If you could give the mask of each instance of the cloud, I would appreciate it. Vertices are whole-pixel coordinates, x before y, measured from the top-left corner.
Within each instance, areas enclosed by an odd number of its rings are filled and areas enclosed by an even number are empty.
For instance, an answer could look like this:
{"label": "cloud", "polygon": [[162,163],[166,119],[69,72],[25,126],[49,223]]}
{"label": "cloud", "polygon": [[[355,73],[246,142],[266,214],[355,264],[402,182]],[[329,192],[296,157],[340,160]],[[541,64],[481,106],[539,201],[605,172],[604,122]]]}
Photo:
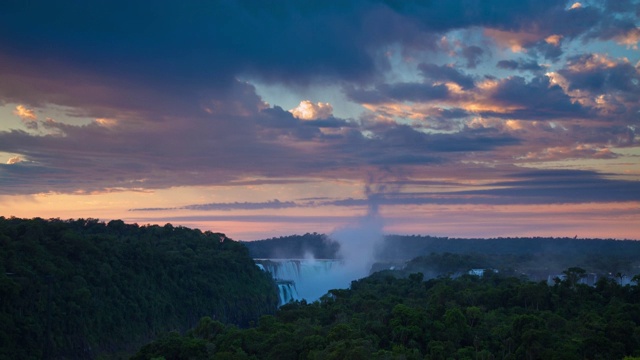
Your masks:
{"label": "cloud", "polygon": [[636,13],[640,12],[640,7],[637,1],[631,0],[605,0],[605,8],[607,12],[616,13],[623,13],[633,11],[635,10]]}
{"label": "cloud", "polygon": [[333,108],[330,103],[325,103],[319,102],[315,104],[308,100],[303,100],[296,108],[289,110],[293,115],[294,117],[305,120],[311,120],[324,119],[328,118],[332,116]]}
{"label": "cloud", "polygon": [[566,92],[582,104],[589,106],[602,118],[617,122],[633,123],[637,117],[640,106],[637,100],[640,95],[640,69],[625,59],[613,59],[604,55],[594,54],[585,54],[569,58],[567,67],[556,72],[557,82],[564,87]]}
{"label": "cloud", "polygon": [[576,2],[572,4],[569,9],[571,10],[576,9],[582,8],[582,4],[580,2]]}
{"label": "cloud", "polygon": [[525,48],[530,46],[540,40],[543,35],[532,32],[522,31],[524,32],[515,32],[489,28],[484,30],[485,35],[495,41],[501,48],[508,48],[515,53],[520,53],[525,51]]}
{"label": "cloud", "polygon": [[640,69],[634,66],[626,60],[617,60],[598,54],[585,54],[569,59],[567,68],[557,72],[563,76],[570,82],[569,90],[586,90],[599,93],[607,92],[613,90],[640,95]]}
{"label": "cloud", "polygon": [[444,66],[439,66],[432,64],[426,64],[425,63],[417,65],[423,76],[433,81],[449,81],[458,84],[464,89],[469,89],[474,87],[474,81],[472,77],[464,74],[451,66],[443,65]]}
{"label": "cloud", "polygon": [[531,47],[531,53],[537,52],[541,54],[545,59],[550,60],[556,63],[564,53],[561,47],[552,43],[548,43],[548,37],[544,42],[540,41]]}
{"label": "cloud", "polygon": [[523,160],[533,161],[551,161],[571,159],[611,159],[619,157],[619,156],[607,148],[585,145],[577,145],[575,146],[558,146],[546,148],[535,152],[530,152],[523,157]]}
{"label": "cloud", "polygon": [[528,81],[524,77],[515,76],[504,79],[498,82],[497,86],[491,91],[490,98],[491,100],[503,105],[520,107],[520,109],[511,112],[507,115],[521,119],[542,119],[584,116],[585,112],[581,108],[580,104],[574,103],[570,97],[565,93],[561,87],[550,82],[548,77],[544,76],[537,76]]}
{"label": "cloud", "polygon": [[484,192],[492,195],[520,197],[524,201],[528,201],[532,203],[566,203],[587,202],[640,201],[640,191],[640,181],[609,179],[606,175],[591,171],[579,170],[532,170],[513,175],[521,180],[499,182],[493,185],[505,187]]}
{"label": "cloud", "polygon": [[637,28],[632,28],[625,32],[614,36],[615,41],[628,47],[633,49],[638,50],[638,44],[640,41],[640,28],[636,27]]}
{"label": "cloud", "polygon": [[[148,179],[143,185],[149,188],[170,187],[173,182],[188,185],[223,182],[236,178],[241,169],[254,167],[252,155],[279,158],[291,157],[293,153],[286,155],[287,146],[268,142],[259,138],[257,122],[261,104],[252,87],[237,82],[237,89],[208,100],[205,105],[216,110],[210,115],[199,102],[193,102],[181,116],[163,112],[163,105],[154,106],[152,101],[143,109],[122,109],[109,104],[117,120],[109,126],[96,122],[80,126],[59,122],[47,122],[47,128],[51,134],[35,136],[19,131],[0,131],[0,151],[20,154],[30,159],[33,165],[22,169],[25,173],[15,175],[25,180],[15,191],[28,193],[37,192],[44,187],[51,191],[72,192],[81,189],[88,192],[115,187],[132,188],[141,186],[134,180],[144,178]],[[50,174],[44,178],[30,177],[27,173]],[[182,99],[173,100],[174,107]]]}
{"label": "cloud", "polygon": [[[521,37],[537,28],[545,34],[537,34],[530,40],[517,42],[524,47],[528,41],[543,39],[552,34],[565,35],[562,31],[546,31],[568,16],[563,5],[554,0],[513,2],[502,0],[490,4],[457,0],[444,2],[428,2],[412,1],[402,4],[385,1],[354,1],[347,4],[282,2],[277,5],[236,1],[216,2],[196,6],[173,1],[160,1],[151,12],[144,3],[129,4],[124,12],[113,3],[81,5],[39,3],[38,11],[20,3],[0,17],[5,29],[4,53],[10,53],[20,59],[47,58],[46,68],[68,68],[63,74],[73,77],[71,69],[81,73],[91,73],[96,69],[130,83],[154,82],[156,87],[165,88],[171,83],[177,88],[224,87],[232,82],[238,74],[252,75],[268,82],[307,84],[317,79],[342,80],[363,83],[375,79],[385,62],[377,50],[397,43],[408,49],[429,48],[446,32],[457,29],[486,28],[512,38],[516,34]],[[469,68],[476,66],[483,49],[473,44],[462,51]],[[570,31],[572,36],[578,36],[585,27]],[[607,14],[595,12],[596,22]]]}
{"label": "cloud", "polygon": [[[637,49],[638,42],[640,39],[640,29],[637,22],[638,12],[638,8],[637,4],[621,2],[621,6],[617,8],[614,16],[602,16],[601,20],[591,29],[585,34],[585,38],[589,39],[612,40],[621,45],[625,45],[629,49]],[[626,7],[624,10],[622,7]]]}
{"label": "cloud", "polygon": [[553,35],[551,35],[546,38],[545,37],[545,42],[551,45],[555,46],[559,46],[563,36],[555,34]]}
{"label": "cloud", "polygon": [[[250,87],[239,84],[245,97],[235,97],[231,105],[239,114],[224,112],[220,115],[204,112],[187,122],[177,121],[141,122],[134,126],[126,121],[118,121],[106,127],[97,122],[79,126],[56,122],[49,123],[50,134],[34,136],[22,131],[0,132],[0,151],[17,153],[31,160],[30,165],[14,169],[2,168],[2,191],[13,193],[38,193],[45,187],[47,191],[69,193],[79,192],[88,193],[110,189],[157,189],[180,185],[242,184],[247,173],[266,179],[283,179],[302,176],[329,178],[340,176],[355,178],[372,166],[417,166],[444,162],[446,154],[468,151],[483,152],[518,143],[515,138],[488,131],[474,131],[458,134],[426,134],[409,126],[383,125],[366,126],[334,117],[318,120],[301,120],[293,117],[291,113],[276,107],[260,110]],[[461,111],[443,111],[446,116],[462,116]],[[253,109],[248,105],[239,109],[237,103],[255,104]],[[366,130],[372,136],[364,136]],[[333,130],[325,134],[324,129]]]}
{"label": "cloud", "polygon": [[[575,170],[526,170],[511,174],[512,180],[489,183],[484,183],[476,190],[470,190],[426,192],[389,192],[379,195],[376,200],[381,205],[408,205],[443,204],[497,205],[512,204],[530,205],[543,204],[566,204],[590,202],[599,203],[634,201],[640,201],[640,181],[609,179],[598,172]],[[368,206],[368,199],[347,198],[330,201],[325,205],[352,207]]]}
{"label": "cloud", "polygon": [[[515,172],[504,169],[495,169],[494,176],[498,173],[507,176],[508,180],[497,181],[459,182],[455,180],[442,181],[389,179],[375,183],[387,189],[361,197],[331,198],[325,197],[302,202],[286,201],[219,203],[201,204],[172,208],[139,208],[129,210],[136,212],[146,212],[178,210],[219,211],[301,208],[346,207],[367,208],[371,206],[373,196],[376,206],[444,205],[502,205],[509,204],[528,205],[551,204],[602,203],[640,201],[640,182],[616,179],[595,171],[575,170],[553,170],[519,169]],[[240,218],[255,218],[265,219],[265,215],[236,215]],[[404,190],[421,186],[422,191]],[[267,215],[279,218],[284,215]],[[221,215],[220,219],[231,219]],[[481,175],[477,180],[483,180]]]}
{"label": "cloud", "polygon": [[546,69],[535,61],[525,61],[519,60],[521,61],[511,60],[501,60],[495,65],[501,69],[513,70],[526,71],[531,71],[535,72],[544,70]]}
{"label": "cloud", "polygon": [[479,46],[472,45],[464,48],[462,52],[463,57],[466,59],[466,64],[467,68],[476,68],[480,62],[483,55],[485,51]]}
{"label": "cloud", "polygon": [[128,210],[130,211],[155,211],[178,210],[216,211],[250,210],[277,209],[282,209],[302,206],[292,201],[281,201],[274,199],[275,200],[264,202],[246,202],[218,203],[195,204],[172,208],[136,208]]}
{"label": "cloud", "polygon": [[23,159],[19,156],[16,156],[9,158],[6,164],[10,165],[19,163],[23,161]]}
{"label": "cloud", "polygon": [[449,93],[448,89],[445,85],[441,84],[434,85],[422,83],[408,82],[390,84],[379,84],[372,90],[352,87],[346,90],[347,96],[353,101],[366,104],[389,103],[397,101],[424,102],[443,99],[447,98]]}
{"label": "cloud", "polygon": [[29,129],[37,129],[38,127],[37,116],[34,110],[28,108],[23,105],[17,105],[13,112],[16,115],[21,118],[24,125]]}
{"label": "cloud", "polygon": [[374,132],[377,136],[371,145],[382,147],[377,150],[385,150],[375,157],[379,159],[384,159],[386,155],[383,153],[391,154],[398,150],[402,150],[403,156],[411,155],[414,157],[407,157],[409,160],[420,154],[428,155],[432,152],[436,155],[443,155],[441,153],[473,151],[488,151],[499,147],[517,144],[519,142],[516,138],[496,132],[492,129],[467,129],[462,132],[451,134],[426,134],[406,125],[382,125]]}
{"label": "cloud", "polygon": [[182,209],[193,210],[220,210],[224,211],[237,210],[246,210],[269,209],[278,209],[289,208],[298,206],[296,203],[289,201],[282,202],[276,199],[271,201],[258,203],[254,202],[245,202],[223,203],[215,203],[203,204],[189,205],[182,207]]}
{"label": "cloud", "polygon": [[[107,189],[153,189],[195,185],[237,185],[259,179],[258,183],[285,182],[295,177],[362,179],[365,173],[391,170],[404,174],[423,174],[441,171],[461,171],[478,162],[492,171],[494,166],[547,159],[614,157],[612,146],[632,146],[637,142],[633,120],[638,111],[638,59],[625,61],[598,54],[579,54],[584,48],[594,49],[604,40],[610,46],[633,47],[637,40],[637,2],[607,2],[601,6],[574,7],[554,0],[497,1],[357,1],[345,2],[283,2],[273,3],[230,1],[196,5],[162,0],[150,10],[147,4],[62,4],[16,5],[0,15],[3,31],[0,42],[0,104],[21,104],[15,110],[31,131],[40,125],[39,132],[0,130],[0,150],[30,161],[0,165],[0,193],[103,191]],[[289,111],[264,99],[320,99],[328,84],[344,91],[330,96],[331,103],[304,100]],[[252,84],[276,84],[290,93],[271,98]],[[38,121],[51,105],[65,110],[57,121]],[[520,76],[499,77],[486,66],[489,61],[500,69],[518,71]],[[438,46],[444,37],[451,47]],[[510,50],[521,52],[515,60]]]}
{"label": "cloud", "polygon": [[33,121],[37,120],[37,115],[36,115],[34,110],[26,108],[24,105],[17,105],[13,113],[18,116],[22,119],[24,120]]}

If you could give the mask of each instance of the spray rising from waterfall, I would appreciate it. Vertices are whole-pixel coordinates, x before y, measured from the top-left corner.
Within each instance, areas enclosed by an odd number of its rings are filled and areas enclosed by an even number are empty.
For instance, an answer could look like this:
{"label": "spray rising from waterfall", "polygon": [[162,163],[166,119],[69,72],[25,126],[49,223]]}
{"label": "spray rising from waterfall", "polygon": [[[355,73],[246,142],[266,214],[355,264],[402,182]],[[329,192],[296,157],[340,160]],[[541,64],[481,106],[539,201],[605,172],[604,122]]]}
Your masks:
{"label": "spray rising from waterfall", "polygon": [[379,211],[381,202],[387,189],[385,185],[367,185],[364,192],[367,197],[367,210],[365,215],[357,218],[351,224],[335,229],[328,237],[339,244],[338,259],[316,259],[310,254],[303,259],[273,260],[261,265],[264,270],[270,272],[279,283],[281,294],[281,304],[291,300],[300,300],[315,301],[332,289],[344,289],[349,287],[352,281],[368,276],[375,261],[375,254],[383,242],[383,219]]}
{"label": "spray rising from waterfall", "polygon": [[330,271],[315,280],[314,286],[319,296],[331,289],[342,288],[349,288],[351,281],[368,276],[375,259],[376,251],[383,241],[383,219],[379,211],[381,195],[385,189],[382,185],[374,189],[369,184],[365,188],[368,204],[366,215],[358,218],[352,223],[335,230],[329,235],[330,239],[340,244],[338,255],[340,261],[331,267]]}

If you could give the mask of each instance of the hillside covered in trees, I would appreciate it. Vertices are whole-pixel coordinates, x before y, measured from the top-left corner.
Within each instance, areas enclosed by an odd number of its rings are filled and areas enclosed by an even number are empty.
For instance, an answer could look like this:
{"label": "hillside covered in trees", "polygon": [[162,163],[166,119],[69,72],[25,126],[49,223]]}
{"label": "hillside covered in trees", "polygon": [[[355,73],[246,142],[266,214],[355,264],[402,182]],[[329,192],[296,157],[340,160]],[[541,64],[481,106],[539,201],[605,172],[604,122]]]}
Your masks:
{"label": "hillside covered in trees", "polygon": [[209,318],[202,319],[198,326],[184,335],[169,333],[142,348],[134,358],[138,360],[162,357],[166,359],[326,359],[470,359],[477,360],[500,359],[620,359],[640,356],[640,285],[622,286],[613,280],[602,277],[594,287],[578,283],[584,271],[578,267],[565,270],[566,279],[552,285],[488,272],[484,276],[464,275],[456,278],[442,277],[425,281],[419,272],[400,278],[396,272],[386,271],[353,282],[350,289],[332,290],[315,303],[295,302],[284,306],[273,316],[262,317],[256,327],[245,329],[225,325]]}
{"label": "hillside covered in trees", "polygon": [[[563,256],[583,256],[587,254],[598,254],[618,258],[630,258],[640,256],[640,241],[611,239],[586,239],[542,237],[492,238],[488,239],[480,238],[457,238],[416,235],[386,235],[376,250],[376,260],[409,260],[421,255],[433,253],[475,254],[500,254],[545,256],[551,254],[563,254]],[[333,240],[330,235],[314,233],[308,233],[303,235],[292,235],[248,242],[243,242],[249,249],[251,256],[255,258],[303,258],[307,255],[319,259],[339,257],[340,244]]]}
{"label": "hillside covered in trees", "polygon": [[104,354],[130,353],[159,334],[172,330],[184,331],[196,325],[201,317],[208,316],[224,323],[246,326],[264,314],[274,314],[278,301],[277,288],[270,276],[257,268],[243,245],[227,238],[222,234],[188,229],[183,227],[126,225],[121,221],[111,221],[106,224],[94,219],[62,220],[24,219],[0,217],[0,359],[91,358]]}
{"label": "hillside covered in trees", "polygon": [[339,244],[331,240],[326,234],[311,233],[307,233],[303,235],[293,235],[254,241],[242,242],[249,250],[251,257],[259,259],[261,258],[300,259],[311,257],[318,259],[333,259],[338,257]]}
{"label": "hillside covered in trees", "polygon": [[[468,239],[410,235],[386,235],[375,253],[374,271],[391,267],[407,266],[415,272],[421,271],[428,277],[468,270],[468,268],[492,268],[528,276],[533,280],[541,280],[551,274],[557,274],[569,267],[578,266],[588,271],[602,275],[618,273],[631,276],[640,272],[640,241],[605,239],[548,238],[542,237],[518,238]],[[314,234],[294,235],[244,243],[249,249],[251,256],[255,258],[303,258],[311,256],[318,258],[339,258],[340,245],[325,234]]]}
{"label": "hillside covered in trees", "polygon": [[[314,303],[294,302],[277,309],[278,294],[275,282],[255,265],[251,257],[337,258],[340,245],[321,234],[296,235],[251,243],[234,242],[222,234],[165,225],[128,225],[119,220],[104,223],[94,219],[62,220],[0,218],[0,359],[73,358],[120,358],[136,353],[135,359],[163,358],[168,359],[491,359],[606,359],[640,355],[640,294],[637,275],[629,285],[623,286],[622,277],[638,274],[640,243],[630,241],[529,238],[507,239],[455,239],[420,236],[388,236],[378,254],[381,265],[403,259],[403,267],[396,271],[385,270],[352,283],[351,289],[334,289]],[[565,276],[552,284],[530,277],[532,269],[557,269],[564,265]],[[580,283],[586,272],[617,272],[616,276],[600,276],[594,287]],[[497,269],[482,276],[463,275],[469,268]],[[272,249],[281,249],[275,257]]]}

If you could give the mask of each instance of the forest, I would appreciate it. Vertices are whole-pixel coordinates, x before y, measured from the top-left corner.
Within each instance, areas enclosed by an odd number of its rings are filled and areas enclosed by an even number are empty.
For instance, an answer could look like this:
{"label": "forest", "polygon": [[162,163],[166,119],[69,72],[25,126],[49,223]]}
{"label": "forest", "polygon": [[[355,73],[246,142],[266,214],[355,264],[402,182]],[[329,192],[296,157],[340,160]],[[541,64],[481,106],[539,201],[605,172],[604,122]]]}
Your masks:
{"label": "forest", "polygon": [[338,257],[339,245],[337,242],[333,241],[325,234],[313,233],[307,233],[303,235],[294,235],[284,236],[262,240],[242,242],[248,249],[252,258],[263,259],[267,258],[272,259],[276,258],[285,259],[302,259],[309,256],[312,256],[317,259],[334,259]]}
{"label": "forest", "polygon": [[[352,359],[640,359],[640,242],[605,239],[581,240],[562,238],[455,239],[420,236],[387,236],[372,275],[352,282],[350,288],[331,290],[315,302],[293,301],[278,308],[278,289],[273,279],[257,267],[252,258],[274,257],[274,249],[289,249],[278,253],[282,257],[339,257],[339,245],[325,235],[315,233],[264,240],[255,244],[233,241],[222,234],[176,226],[126,224],[118,219],[105,223],[95,219],[25,219],[0,217],[0,359]],[[554,271],[560,275],[549,282],[546,275],[536,279],[536,268],[543,273]],[[593,285],[584,284],[591,272],[599,273]],[[403,263],[394,270],[387,270],[389,264]],[[471,275],[469,269],[482,270]]]}
{"label": "forest", "polygon": [[208,316],[226,324],[245,326],[265,314],[274,314],[278,303],[277,289],[269,275],[258,269],[243,245],[227,238],[223,234],[166,225],[130,225],[118,220],[102,223],[95,219],[60,220],[0,218],[0,359],[88,359],[134,353],[142,345],[168,331],[183,332],[195,326],[201,317]]}
{"label": "forest", "polygon": [[601,278],[595,286],[582,285],[579,280],[585,273],[584,269],[573,267],[564,271],[566,278],[551,285],[487,271],[482,276],[464,275],[455,278],[441,277],[425,281],[421,273],[413,273],[405,277],[391,271],[382,271],[352,283],[350,289],[331,290],[316,303],[293,302],[281,307],[275,315],[263,316],[255,326],[243,329],[204,317],[197,326],[183,335],[175,332],[168,333],[140,349],[133,359],[335,359],[556,359],[640,359],[640,285],[621,286],[613,279]]}
{"label": "forest", "polygon": [[[382,270],[391,267],[407,267],[415,272],[423,272],[426,278],[463,271],[473,268],[492,268],[517,275],[526,275],[532,280],[541,280],[552,274],[558,274],[570,267],[578,266],[601,276],[621,274],[628,278],[640,272],[640,241],[607,239],[586,239],[539,237],[476,239],[468,239],[411,235],[386,235],[375,253],[373,270]],[[242,243],[249,248],[250,254],[253,258],[305,258],[311,256],[319,259],[328,258],[340,258],[340,245],[325,234],[309,233],[302,235],[294,235]]]}

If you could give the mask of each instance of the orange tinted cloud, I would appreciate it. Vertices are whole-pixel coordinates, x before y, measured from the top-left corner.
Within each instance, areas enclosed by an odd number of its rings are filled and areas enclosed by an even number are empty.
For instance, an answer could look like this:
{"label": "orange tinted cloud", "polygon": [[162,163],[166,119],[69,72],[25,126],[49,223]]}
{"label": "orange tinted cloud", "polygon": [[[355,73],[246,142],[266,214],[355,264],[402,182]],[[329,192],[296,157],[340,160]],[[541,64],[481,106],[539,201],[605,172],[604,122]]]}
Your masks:
{"label": "orange tinted cloud", "polygon": [[293,115],[295,117],[303,120],[307,120],[324,119],[332,116],[333,111],[333,107],[328,102],[322,103],[323,102],[314,103],[308,100],[303,100],[296,108],[289,110]]}
{"label": "orange tinted cloud", "polygon": [[484,32],[486,36],[492,39],[501,47],[511,49],[511,51],[516,53],[523,52],[526,46],[543,38],[542,36],[533,32],[512,32],[489,28],[485,28]]}

